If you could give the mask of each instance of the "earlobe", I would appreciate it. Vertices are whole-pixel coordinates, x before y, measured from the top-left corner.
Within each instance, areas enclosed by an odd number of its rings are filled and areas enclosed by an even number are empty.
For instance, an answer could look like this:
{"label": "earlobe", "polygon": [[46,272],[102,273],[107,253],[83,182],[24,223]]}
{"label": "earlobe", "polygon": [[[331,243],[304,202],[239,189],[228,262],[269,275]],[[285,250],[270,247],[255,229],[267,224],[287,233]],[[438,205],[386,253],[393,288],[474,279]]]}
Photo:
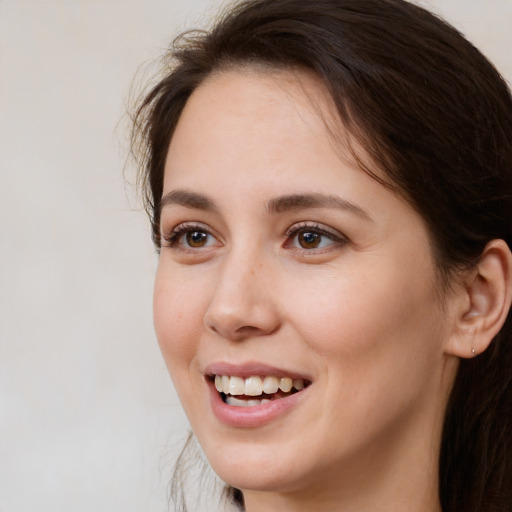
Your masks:
{"label": "earlobe", "polygon": [[504,240],[492,240],[486,246],[476,267],[464,277],[463,287],[456,293],[463,294],[462,300],[457,301],[459,308],[454,317],[455,323],[453,332],[448,341],[445,352],[463,358],[472,358],[486,350],[505,322],[512,302],[512,253]]}

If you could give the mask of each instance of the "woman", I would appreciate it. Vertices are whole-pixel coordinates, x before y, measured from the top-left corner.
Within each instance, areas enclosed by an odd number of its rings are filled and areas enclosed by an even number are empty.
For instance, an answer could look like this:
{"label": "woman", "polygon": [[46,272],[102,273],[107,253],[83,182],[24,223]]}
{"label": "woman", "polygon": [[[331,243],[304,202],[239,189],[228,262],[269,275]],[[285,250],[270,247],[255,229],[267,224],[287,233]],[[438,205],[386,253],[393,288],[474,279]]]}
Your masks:
{"label": "woman", "polygon": [[419,7],[402,0],[251,0],[231,9],[210,32],[184,36],[170,54],[176,61],[143,100],[135,118],[134,140],[139,153],[154,241],[160,253],[154,293],[154,320],[159,345],[194,432],[215,472],[229,485],[234,502],[247,511],[512,511],[512,340],[510,312],[512,282],[512,103],[509,90],[492,65],[454,29]]}

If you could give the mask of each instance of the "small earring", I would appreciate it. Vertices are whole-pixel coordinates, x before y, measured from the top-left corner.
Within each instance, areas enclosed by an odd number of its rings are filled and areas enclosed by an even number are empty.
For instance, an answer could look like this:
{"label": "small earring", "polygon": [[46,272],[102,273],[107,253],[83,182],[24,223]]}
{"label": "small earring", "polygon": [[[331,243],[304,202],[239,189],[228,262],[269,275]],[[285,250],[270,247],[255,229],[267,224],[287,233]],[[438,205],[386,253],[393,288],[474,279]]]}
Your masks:
{"label": "small earring", "polygon": [[474,348],[472,348],[471,351],[473,355],[473,357],[476,357],[478,354]]}

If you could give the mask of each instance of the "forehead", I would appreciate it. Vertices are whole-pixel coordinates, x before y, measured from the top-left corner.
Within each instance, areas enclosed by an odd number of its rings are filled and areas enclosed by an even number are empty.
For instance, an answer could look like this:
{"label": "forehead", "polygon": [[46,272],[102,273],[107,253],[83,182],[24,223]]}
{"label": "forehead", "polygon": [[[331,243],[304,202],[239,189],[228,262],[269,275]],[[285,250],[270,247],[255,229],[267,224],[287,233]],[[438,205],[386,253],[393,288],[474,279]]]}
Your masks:
{"label": "forehead", "polygon": [[324,83],[312,72],[301,70],[242,69],[225,71],[214,74],[196,89],[189,99],[182,113],[171,141],[167,157],[164,180],[164,195],[175,189],[200,189],[205,192],[214,192],[219,199],[236,196],[249,199],[258,195],[258,199],[308,192],[326,194],[336,193],[355,196],[384,195],[391,193],[383,185],[361,170],[359,163],[365,152],[357,146],[357,163],[352,150],[354,141],[337,116],[335,105]]}
{"label": "forehead", "polygon": [[187,157],[186,165],[205,165],[200,160],[209,158],[208,167],[213,171],[211,157],[222,158],[233,165],[246,159],[256,159],[268,170],[281,160],[298,155],[313,155],[320,148],[312,146],[323,146],[322,153],[346,160],[351,156],[347,146],[348,136],[337,116],[337,111],[325,84],[314,74],[306,70],[245,69],[231,70],[215,73],[199,86],[190,97],[181,115],[171,141],[166,161],[166,177],[176,172],[181,166],[183,158]]}
{"label": "forehead", "polygon": [[214,72],[199,85],[191,96],[189,103],[193,102],[195,97],[205,94],[205,90],[222,89],[228,90],[234,100],[241,99],[245,100],[249,97],[253,100],[246,104],[248,110],[253,105],[258,105],[258,110],[265,105],[272,109],[284,105],[295,105],[299,108],[313,111],[333,123],[338,123],[339,121],[336,115],[336,108],[327,87],[322,79],[315,73],[307,68],[299,67],[279,68],[270,66],[252,65],[243,65],[239,68],[229,68]]}

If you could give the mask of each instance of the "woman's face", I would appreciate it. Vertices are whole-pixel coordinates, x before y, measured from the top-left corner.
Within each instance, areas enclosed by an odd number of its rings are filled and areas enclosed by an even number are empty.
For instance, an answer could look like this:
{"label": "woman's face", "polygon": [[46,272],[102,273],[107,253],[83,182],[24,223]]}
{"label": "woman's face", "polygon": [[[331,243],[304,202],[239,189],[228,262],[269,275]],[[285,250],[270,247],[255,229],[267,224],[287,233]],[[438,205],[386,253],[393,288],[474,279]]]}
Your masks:
{"label": "woman's face", "polygon": [[312,75],[231,70],[211,77],[193,93],[183,112],[170,145],[166,164],[161,219],[162,245],[154,292],[154,322],[163,355],[194,432],[216,472],[228,483],[242,489],[289,492],[316,488],[344,474],[347,479],[372,479],[392,461],[417,460],[425,447],[436,465],[436,443],[452,375],[447,375],[442,347],[450,332],[441,310],[439,292],[429,239],[423,221],[406,202],[350,163],[350,154],[338,148],[326,126],[333,108],[322,85]]}

